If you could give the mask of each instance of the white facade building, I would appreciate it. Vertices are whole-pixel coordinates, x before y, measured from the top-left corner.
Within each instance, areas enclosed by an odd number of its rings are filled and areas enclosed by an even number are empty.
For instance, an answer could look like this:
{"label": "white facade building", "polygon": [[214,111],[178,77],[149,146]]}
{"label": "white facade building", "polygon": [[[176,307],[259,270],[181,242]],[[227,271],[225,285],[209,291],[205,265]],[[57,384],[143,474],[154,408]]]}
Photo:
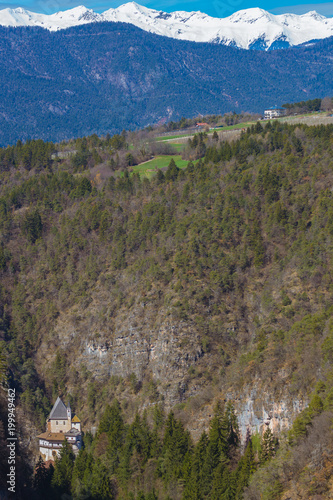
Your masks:
{"label": "white facade building", "polygon": [[270,119],[277,118],[284,115],[285,113],[285,109],[283,108],[273,107],[264,111],[264,119]]}

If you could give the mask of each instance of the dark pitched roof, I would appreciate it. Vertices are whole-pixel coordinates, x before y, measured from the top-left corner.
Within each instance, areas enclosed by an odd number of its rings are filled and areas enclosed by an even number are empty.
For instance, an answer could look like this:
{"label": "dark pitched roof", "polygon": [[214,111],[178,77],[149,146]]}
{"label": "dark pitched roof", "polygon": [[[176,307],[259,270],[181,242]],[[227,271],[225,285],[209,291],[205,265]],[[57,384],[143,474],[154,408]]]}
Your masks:
{"label": "dark pitched roof", "polygon": [[65,405],[60,398],[61,397],[58,397],[49,416],[49,419],[53,419],[60,420],[64,419],[67,420],[67,409]]}
{"label": "dark pitched roof", "polygon": [[284,111],[285,109],[286,108],[282,108],[277,106],[272,106],[274,107],[267,108],[266,111],[276,110],[279,111]]}

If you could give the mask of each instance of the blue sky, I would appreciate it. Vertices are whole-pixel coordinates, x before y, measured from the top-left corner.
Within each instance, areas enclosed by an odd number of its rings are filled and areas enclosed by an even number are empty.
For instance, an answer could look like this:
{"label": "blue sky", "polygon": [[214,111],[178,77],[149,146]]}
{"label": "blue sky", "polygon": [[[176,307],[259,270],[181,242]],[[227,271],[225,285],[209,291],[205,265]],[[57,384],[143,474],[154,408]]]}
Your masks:
{"label": "blue sky", "polygon": [[[147,7],[168,12],[179,10],[187,10],[185,11],[199,10],[215,17],[225,17],[230,15],[237,10],[255,7],[259,7],[267,10],[275,14],[290,12],[301,14],[309,11],[314,10],[326,16],[333,16],[333,2],[321,3],[323,2],[305,4],[300,2],[292,3],[288,0],[280,2],[277,5],[275,1],[269,0],[213,0],[209,2],[202,0],[136,0],[138,3]],[[89,8],[93,8],[96,12],[101,12],[111,7],[115,8],[128,0],[7,0],[4,2],[0,2],[0,8],[13,7],[21,6],[36,12],[40,12],[49,14],[60,10],[64,10],[82,4]]]}

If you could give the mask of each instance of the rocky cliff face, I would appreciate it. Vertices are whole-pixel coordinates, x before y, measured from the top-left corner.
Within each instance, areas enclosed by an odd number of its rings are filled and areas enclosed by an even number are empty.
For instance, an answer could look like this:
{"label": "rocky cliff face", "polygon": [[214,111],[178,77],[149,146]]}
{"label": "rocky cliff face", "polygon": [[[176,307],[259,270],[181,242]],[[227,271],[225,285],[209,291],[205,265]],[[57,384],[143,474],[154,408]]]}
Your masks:
{"label": "rocky cliff face", "polygon": [[[80,374],[83,366],[92,375],[90,380],[97,381],[102,388],[113,376],[128,380],[132,375],[141,384],[146,379],[154,381],[157,397],[151,400],[127,393],[126,398],[134,399],[137,410],[162,402],[166,411],[175,408],[193,434],[194,438],[198,438],[203,430],[207,430],[216,400],[233,400],[238,417],[242,443],[249,429],[252,434],[263,431],[269,426],[275,435],[289,428],[297,415],[306,405],[307,401],[295,396],[291,398],[286,382],[291,374],[290,370],[281,370],[276,374],[275,385],[281,388],[272,393],[270,381],[252,374],[228,371],[220,351],[211,343],[210,347],[204,346],[203,338],[196,324],[175,317],[168,306],[158,303],[158,293],[155,289],[147,297],[137,297],[131,308],[123,307],[115,313],[112,300],[104,285],[98,283],[88,302],[80,306],[76,305],[61,314],[50,337],[45,339],[38,352],[39,364],[44,374],[54,362],[56,351],[60,348],[65,355],[71,369]],[[256,329],[252,320],[248,326],[251,333],[247,332],[243,322],[238,322],[235,315],[229,312],[229,323],[225,323],[226,335],[240,337],[255,336]],[[253,293],[248,292],[248,306],[263,314],[261,302],[253,300]],[[89,429],[93,423],[86,414],[85,424]],[[76,379],[71,387],[69,382],[69,391],[75,388]],[[246,384],[238,382],[245,377]],[[88,387],[82,385],[83,394]]]}
{"label": "rocky cliff face", "polygon": [[[115,317],[111,316],[112,305],[105,295],[103,299],[100,293],[96,293],[93,300],[85,310],[75,307],[60,316],[51,337],[54,345],[60,347],[71,361],[71,367],[79,371],[83,364],[96,380],[105,381],[114,376],[125,378],[134,374],[139,382],[147,375],[158,383],[159,392],[168,408],[183,400],[184,388],[184,381],[190,367],[201,361],[203,353],[199,335],[194,326],[184,321],[174,321],[164,306],[160,308],[157,316],[155,304],[141,300],[128,311],[124,310]],[[52,364],[56,350],[49,348],[50,339],[46,339],[38,354],[40,363],[46,370],[45,358]]]}
{"label": "rocky cliff face", "polygon": [[296,416],[306,407],[307,402],[297,398],[291,398],[286,394],[275,400],[267,391],[254,387],[246,394],[241,395],[236,401],[238,420],[241,434],[243,442],[248,430],[252,436],[257,432],[261,434],[269,427],[274,435],[279,435],[283,431],[289,429]]}

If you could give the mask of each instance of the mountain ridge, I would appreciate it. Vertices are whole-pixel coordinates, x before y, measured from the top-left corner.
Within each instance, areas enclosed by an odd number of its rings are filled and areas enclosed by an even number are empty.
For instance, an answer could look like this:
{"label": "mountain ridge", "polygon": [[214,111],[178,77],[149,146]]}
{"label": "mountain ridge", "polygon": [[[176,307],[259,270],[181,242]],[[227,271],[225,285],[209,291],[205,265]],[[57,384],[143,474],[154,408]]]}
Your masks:
{"label": "mountain ridge", "polygon": [[7,8],[0,11],[0,26],[38,26],[51,31],[55,31],[89,23],[109,21],[114,22],[124,22],[135,26],[149,32],[176,39],[200,42],[206,42],[248,49],[270,50],[301,45],[309,41],[323,39],[333,35],[333,19],[324,17],[315,11],[311,11],[303,15],[287,14],[275,15],[259,8],[253,8],[238,11],[228,17],[219,19],[207,15],[199,11],[195,12],[177,11],[170,13],[147,8],[131,1],[116,8],[111,8],[100,14],[83,6],[79,6],[65,11],[60,11],[50,15],[31,12],[21,7],[14,9]]}
{"label": "mountain ridge", "polygon": [[182,41],[151,34],[125,23],[93,23],[55,32],[49,32],[40,28],[0,28],[0,145],[11,144],[19,139],[40,138],[55,141],[92,134],[117,133],[125,129],[133,130],[158,123],[161,119],[176,120],[184,116],[194,116],[237,111],[261,112],[272,105],[331,95],[333,39],[326,39],[310,47],[288,49],[284,51],[247,51],[219,45]]}

